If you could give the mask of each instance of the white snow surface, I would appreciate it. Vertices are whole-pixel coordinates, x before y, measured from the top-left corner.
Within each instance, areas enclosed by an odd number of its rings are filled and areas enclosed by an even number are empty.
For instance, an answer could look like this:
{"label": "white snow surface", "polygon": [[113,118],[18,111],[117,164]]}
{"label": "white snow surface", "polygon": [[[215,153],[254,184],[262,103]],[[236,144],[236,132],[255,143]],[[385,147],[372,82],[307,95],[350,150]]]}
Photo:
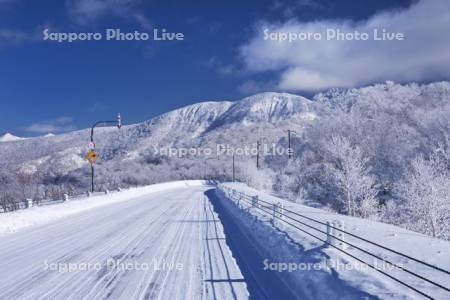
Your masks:
{"label": "white snow surface", "polygon": [[0,136],[0,142],[6,142],[15,141],[24,140],[25,138],[20,137],[12,135],[13,134],[7,133],[2,136]]}

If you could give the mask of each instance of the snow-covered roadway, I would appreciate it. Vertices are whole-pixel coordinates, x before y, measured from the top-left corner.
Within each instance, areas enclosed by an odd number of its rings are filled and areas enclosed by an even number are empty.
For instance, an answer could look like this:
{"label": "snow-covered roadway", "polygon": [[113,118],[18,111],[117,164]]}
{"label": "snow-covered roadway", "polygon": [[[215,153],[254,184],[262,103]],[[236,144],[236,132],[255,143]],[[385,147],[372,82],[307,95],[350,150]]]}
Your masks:
{"label": "snow-covered roadway", "polygon": [[203,299],[248,299],[247,284],[227,244],[221,223],[206,193],[211,187],[193,186],[156,192],[124,201],[78,213],[44,225],[27,228],[13,234],[0,237],[0,299]]}

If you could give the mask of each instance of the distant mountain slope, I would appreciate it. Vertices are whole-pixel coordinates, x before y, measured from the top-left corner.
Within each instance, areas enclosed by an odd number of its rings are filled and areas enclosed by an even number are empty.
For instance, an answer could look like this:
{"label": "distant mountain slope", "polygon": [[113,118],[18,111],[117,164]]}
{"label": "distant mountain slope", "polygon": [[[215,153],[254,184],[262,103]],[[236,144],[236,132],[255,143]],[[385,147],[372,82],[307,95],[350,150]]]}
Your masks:
{"label": "distant mountain slope", "polygon": [[7,133],[2,136],[0,136],[0,142],[5,142],[16,141],[23,140],[26,138],[20,138],[22,137],[15,136],[9,133]]}
{"label": "distant mountain slope", "polygon": [[225,124],[238,123],[246,125],[253,123],[264,122],[275,123],[289,118],[297,114],[306,113],[306,114],[311,112],[313,104],[309,99],[296,95],[284,93],[275,93],[267,92],[248,97],[233,103],[227,111],[219,117],[213,125],[213,127],[218,127]]}
{"label": "distant mountain slope", "polygon": [[[97,128],[95,134],[97,147],[103,161],[128,158],[134,159],[139,157],[143,152],[148,152],[153,145],[167,146],[172,145],[198,145],[204,143],[205,138],[210,142],[214,143],[218,138],[217,133],[225,134],[231,141],[248,135],[252,132],[265,131],[270,131],[279,124],[304,117],[309,120],[314,118],[314,102],[300,96],[283,93],[262,93],[233,102],[228,101],[216,102],[203,102],[176,109],[144,122],[132,125],[123,126],[121,130],[112,127],[106,128]],[[9,143],[0,145],[0,154],[11,159],[1,161],[0,165],[14,167],[21,164],[25,164],[27,170],[48,169],[50,165],[62,167],[61,173],[68,172],[80,167],[83,156],[89,141],[89,129],[59,135],[33,138],[16,143]]]}

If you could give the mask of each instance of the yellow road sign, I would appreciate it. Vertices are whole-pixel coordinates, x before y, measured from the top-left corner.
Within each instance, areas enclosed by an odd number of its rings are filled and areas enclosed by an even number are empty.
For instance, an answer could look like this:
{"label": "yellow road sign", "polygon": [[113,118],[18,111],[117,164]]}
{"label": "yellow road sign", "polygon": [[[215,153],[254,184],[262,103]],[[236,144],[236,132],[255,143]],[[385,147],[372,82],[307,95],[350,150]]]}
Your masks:
{"label": "yellow road sign", "polygon": [[92,164],[98,159],[98,155],[96,154],[94,150],[90,150],[86,156],[85,158]]}

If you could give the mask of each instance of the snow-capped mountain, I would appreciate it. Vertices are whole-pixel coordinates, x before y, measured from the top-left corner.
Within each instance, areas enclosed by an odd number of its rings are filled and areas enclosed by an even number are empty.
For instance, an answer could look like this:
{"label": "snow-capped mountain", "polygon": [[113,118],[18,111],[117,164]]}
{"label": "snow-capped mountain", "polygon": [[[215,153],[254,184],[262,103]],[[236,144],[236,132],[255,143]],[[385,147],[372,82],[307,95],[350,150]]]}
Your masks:
{"label": "snow-capped mountain", "polygon": [[0,142],[6,142],[15,141],[24,140],[25,138],[20,137],[12,135],[13,134],[7,133],[2,136],[0,136]]}
{"label": "snow-capped mountain", "polygon": [[[256,143],[257,133],[268,135],[275,130],[283,136],[283,129],[287,124],[307,122],[315,117],[315,102],[300,96],[283,93],[262,93],[238,101],[202,102],[177,109],[138,124],[123,126],[121,131],[114,127],[97,128],[95,132],[96,144],[103,161],[119,159],[137,159],[154,145],[164,146],[175,145],[198,145],[217,142],[226,136],[226,140],[231,141],[245,139],[250,143]],[[12,158],[1,162],[3,166],[22,166],[28,172],[39,169],[59,168],[64,173],[79,168],[89,141],[89,129],[53,136],[45,136],[24,140],[19,143],[10,143],[0,146],[0,154]],[[246,138],[252,135],[256,135],[253,139]]]}
{"label": "snow-capped mountain", "polygon": [[233,103],[228,110],[217,119],[214,125],[219,126],[224,124],[239,123],[246,125],[251,123],[266,122],[273,123],[284,120],[293,116],[302,114],[307,115],[313,115],[312,110],[312,104],[310,100],[300,96],[284,93],[273,93],[267,92],[245,98],[240,101]]}

